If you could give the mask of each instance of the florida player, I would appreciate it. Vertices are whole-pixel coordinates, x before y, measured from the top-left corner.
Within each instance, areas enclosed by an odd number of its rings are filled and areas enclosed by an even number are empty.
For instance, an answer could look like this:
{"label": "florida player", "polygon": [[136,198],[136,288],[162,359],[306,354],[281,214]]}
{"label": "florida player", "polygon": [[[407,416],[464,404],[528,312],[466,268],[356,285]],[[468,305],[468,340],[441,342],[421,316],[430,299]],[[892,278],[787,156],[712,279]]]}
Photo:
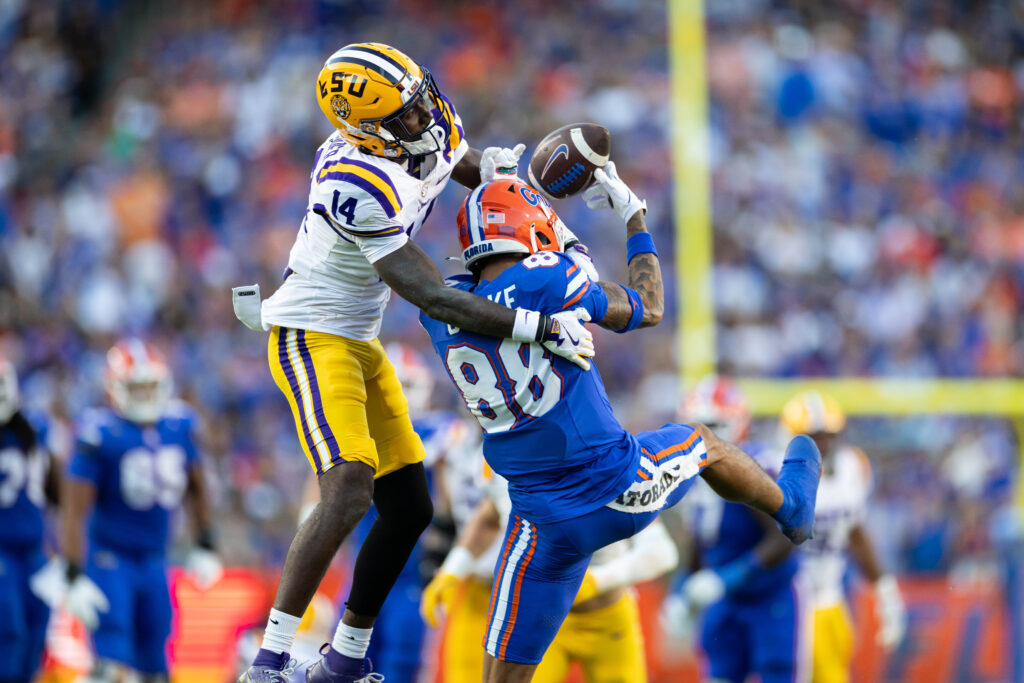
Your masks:
{"label": "florida player", "polygon": [[[812,440],[800,435],[791,442],[778,484],[744,453],[701,425],[670,425],[634,436],[625,431],[614,418],[598,371],[582,372],[536,345],[485,337],[433,320],[424,314],[420,317],[463,400],[484,429],[484,454],[490,466],[508,480],[512,506],[502,554],[496,567],[485,646],[485,681],[529,681],[576,596],[593,551],[631,536],[651,523],[662,508],[677,503],[699,473],[722,496],[752,505],[776,518],[790,538],[800,543],[810,534],[820,461]],[[619,179],[611,161],[585,196],[589,206],[613,207],[626,224],[629,285],[593,282],[560,250],[557,217],[541,196],[519,181],[501,178],[474,189],[458,214],[464,262],[472,274],[450,280],[451,286],[513,306],[536,307],[548,313],[581,306],[596,323],[620,332],[659,322],[663,301],[661,277],[655,247],[645,227],[642,201]]]}
{"label": "florida player", "polygon": [[374,501],[379,515],[357,557],[350,598],[326,657],[309,670],[310,681],[345,683],[366,675],[365,656],[376,614],[432,513],[422,462],[423,448],[412,427],[400,385],[377,337],[391,289],[435,318],[486,334],[539,342],[585,366],[593,348],[589,333],[572,312],[547,315],[524,309],[516,311],[445,286],[435,264],[410,240],[422,226],[450,177],[470,188],[493,174],[496,167],[514,166],[524,147],[478,151],[468,147],[459,116],[425,69],[397,49],[378,43],[356,43],[340,49],[326,61],[316,81],[317,103],[336,130],[317,150],[311,177],[308,206],[289,258],[284,282],[260,309],[254,287],[236,290],[236,312],[250,327],[270,329],[268,352],[273,377],[291,405],[301,446],[319,479],[320,503],[296,535],[286,559],[260,654],[242,680],[249,683],[277,681],[290,660],[288,653],[298,622],[339,546]]}
{"label": "florida player", "polygon": [[[565,680],[573,663],[581,665],[587,683],[644,683],[648,680],[638,603],[630,587],[673,570],[678,562],[678,552],[665,527],[657,520],[631,538],[611,544],[595,552],[569,613],[533,676],[536,682],[557,683]],[[437,627],[439,607],[446,612],[443,653],[440,663],[445,683],[474,683],[481,678],[485,653],[477,647],[465,647],[467,642],[479,643],[486,633],[488,604],[493,568],[511,505],[505,479],[490,472],[481,486],[488,494],[461,527],[457,543],[423,593],[422,610],[425,620]],[[478,469],[484,469],[482,459],[478,456]]]}
{"label": "florida player", "polygon": [[[193,513],[197,542],[189,557],[189,569],[201,590],[219,579],[221,568],[213,547],[210,515],[195,437],[196,417],[184,403],[172,400],[172,381],[168,366],[156,348],[138,338],[118,342],[107,354],[106,387],[112,407],[89,410],[78,422],[74,454],[68,468],[67,500],[64,508],[63,548],[69,585],[64,600],[65,608],[91,630],[96,663],[88,679],[90,683],[120,682],[133,670],[146,683],[166,683],[169,679],[165,648],[171,625],[171,605],[166,574],[166,552],[172,517],[187,495]],[[88,520],[88,532],[83,534],[82,521]]]}
{"label": "florida player", "polygon": [[823,472],[817,499],[814,540],[805,546],[804,563],[811,586],[814,612],[812,675],[815,683],[842,683],[849,680],[854,645],[853,630],[845,600],[844,581],[847,566],[846,555],[851,555],[863,576],[874,586],[876,610],[880,626],[875,640],[885,648],[893,648],[902,640],[906,627],[906,613],[898,585],[894,577],[884,572],[863,522],[870,486],[870,464],[864,452],[842,441],[840,436],[845,426],[846,418],[839,403],[832,397],[816,391],[805,391],[791,398],[783,407],[781,425],[785,433],[807,433],[816,441],[822,455]]}
{"label": "florida player", "polygon": [[[701,642],[707,661],[709,681],[741,683],[755,672],[764,683],[778,683],[809,680],[810,604],[793,547],[767,515],[740,504],[723,501],[707,486],[698,481],[682,504],[696,542],[692,572],[666,601],[662,617],[670,631],[680,629],[684,622],[702,614]],[[710,376],[704,378],[684,397],[679,418],[704,423],[725,439],[740,444],[769,472],[778,470],[775,453],[746,440],[751,418],[746,398],[735,384],[724,377]]]}
{"label": "florida player", "polygon": [[51,457],[47,447],[47,424],[34,416],[28,416],[20,407],[17,375],[12,364],[0,354],[0,609],[4,616],[0,621],[0,683],[12,683],[32,680],[40,664],[50,608],[36,595],[46,562],[43,552],[44,530],[44,512],[47,502],[56,503],[59,485],[59,469],[51,464]]}

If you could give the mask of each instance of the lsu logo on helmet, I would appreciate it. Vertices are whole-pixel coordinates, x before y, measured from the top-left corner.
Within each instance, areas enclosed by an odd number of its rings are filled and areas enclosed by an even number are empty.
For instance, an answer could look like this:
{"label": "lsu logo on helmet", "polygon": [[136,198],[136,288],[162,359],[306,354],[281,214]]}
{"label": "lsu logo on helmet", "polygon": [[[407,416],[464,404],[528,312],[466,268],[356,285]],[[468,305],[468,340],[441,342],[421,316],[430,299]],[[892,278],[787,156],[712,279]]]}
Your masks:
{"label": "lsu logo on helmet", "polygon": [[[317,97],[320,108],[328,119],[348,142],[371,154],[396,160],[444,151],[454,132],[452,107],[437,88],[431,74],[398,49],[379,43],[357,43],[343,47],[328,58],[317,78]],[[412,130],[402,121],[405,115],[418,108],[430,114],[431,123],[421,130]]]}

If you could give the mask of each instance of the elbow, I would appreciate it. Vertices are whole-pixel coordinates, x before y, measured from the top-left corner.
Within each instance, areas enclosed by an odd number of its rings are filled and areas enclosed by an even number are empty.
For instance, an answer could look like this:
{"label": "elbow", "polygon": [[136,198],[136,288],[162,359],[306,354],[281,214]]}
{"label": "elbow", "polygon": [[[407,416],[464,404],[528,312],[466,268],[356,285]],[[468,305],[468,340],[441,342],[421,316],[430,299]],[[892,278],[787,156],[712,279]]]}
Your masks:
{"label": "elbow", "polygon": [[662,299],[649,304],[645,302],[643,317],[642,321],[638,327],[652,327],[660,323],[663,317],[664,311],[664,303]]}
{"label": "elbow", "polygon": [[438,287],[431,287],[419,293],[415,300],[409,300],[429,317],[436,320],[443,320],[448,309],[444,296],[446,287],[442,286]]}

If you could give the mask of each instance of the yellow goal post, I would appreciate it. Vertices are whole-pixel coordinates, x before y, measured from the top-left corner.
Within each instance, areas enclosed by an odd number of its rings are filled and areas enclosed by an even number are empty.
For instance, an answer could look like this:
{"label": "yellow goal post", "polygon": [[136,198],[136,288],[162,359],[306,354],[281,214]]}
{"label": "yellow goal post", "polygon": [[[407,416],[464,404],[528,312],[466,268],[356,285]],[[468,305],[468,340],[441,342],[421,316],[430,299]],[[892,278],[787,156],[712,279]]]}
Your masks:
{"label": "yellow goal post", "polygon": [[[672,114],[671,138],[673,173],[676,284],[679,309],[676,334],[682,389],[689,387],[716,368],[715,329],[712,284],[712,230],[705,30],[703,0],[668,0],[669,40],[669,67]],[[1014,424],[1018,441],[1020,473],[1024,473],[1024,380],[1016,378],[919,378],[867,378],[855,377],[773,379],[769,378],[736,378],[749,397],[756,416],[778,415],[784,402],[801,389],[816,389],[835,397],[850,416],[902,416],[936,414],[1006,417]],[[1024,507],[1024,488],[1018,475],[1018,503]]]}

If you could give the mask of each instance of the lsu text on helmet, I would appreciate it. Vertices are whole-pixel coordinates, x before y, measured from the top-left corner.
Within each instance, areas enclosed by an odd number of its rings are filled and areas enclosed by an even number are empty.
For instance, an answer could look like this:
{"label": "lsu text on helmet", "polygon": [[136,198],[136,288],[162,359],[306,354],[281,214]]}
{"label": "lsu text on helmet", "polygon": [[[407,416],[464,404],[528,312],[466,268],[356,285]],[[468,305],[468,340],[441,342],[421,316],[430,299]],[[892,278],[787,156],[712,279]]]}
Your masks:
{"label": "lsu text on helmet", "polygon": [[168,366],[162,355],[155,347],[137,338],[121,340],[108,351],[105,384],[112,405],[117,412],[130,421],[142,424],[153,423],[160,419],[172,396],[173,383]]}
{"label": "lsu text on helmet", "polygon": [[751,412],[747,398],[737,384],[728,378],[712,374],[704,377],[685,395],[679,409],[679,418],[687,422],[696,422],[705,424],[724,440],[737,444],[746,438],[751,422]]}
{"label": "lsu text on helmet", "polygon": [[415,418],[428,410],[433,386],[433,375],[418,353],[409,346],[396,342],[387,345],[385,353],[394,366],[408,402],[411,415]]}
{"label": "lsu text on helmet", "polygon": [[836,434],[842,431],[846,423],[846,417],[839,403],[832,397],[813,390],[807,390],[797,394],[784,405],[781,418],[782,427],[791,434]]}
{"label": "lsu text on helmet", "polygon": [[18,409],[20,404],[18,380],[13,364],[2,355],[0,355],[0,424],[6,424]]}
{"label": "lsu text on helmet", "polygon": [[463,264],[468,269],[481,258],[502,254],[520,253],[528,255],[543,251],[562,251],[562,244],[556,226],[560,220],[544,198],[529,186],[517,180],[499,179],[480,185],[471,192],[460,209],[457,217]]}
{"label": "lsu text on helmet", "polygon": [[[446,124],[451,118],[450,105],[437,88],[430,73],[399,50],[380,43],[355,43],[343,47],[328,58],[317,78],[317,98],[320,109],[346,140],[367,153],[396,160],[429,154],[443,150],[449,134]],[[412,130],[402,121],[405,115],[418,107],[432,122],[421,130]]]}

